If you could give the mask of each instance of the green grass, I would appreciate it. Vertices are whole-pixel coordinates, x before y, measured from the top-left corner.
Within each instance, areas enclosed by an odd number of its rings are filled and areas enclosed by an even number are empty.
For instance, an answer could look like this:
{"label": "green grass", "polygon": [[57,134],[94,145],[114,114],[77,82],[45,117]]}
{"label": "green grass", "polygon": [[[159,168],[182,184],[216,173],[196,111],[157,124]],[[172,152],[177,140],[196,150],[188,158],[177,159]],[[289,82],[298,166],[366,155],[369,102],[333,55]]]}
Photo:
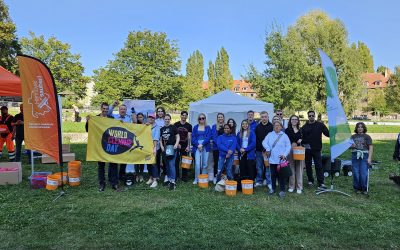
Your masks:
{"label": "green grass", "polygon": [[[352,192],[352,180],[349,176],[337,178],[337,189],[350,193],[352,197],[348,198],[337,194],[327,194],[316,196],[313,189],[306,188],[303,195],[290,194],[283,200],[267,196],[265,188],[257,189],[252,197],[239,194],[235,197],[228,197],[211,189],[201,190],[190,183],[185,184],[179,183],[176,191],[172,192],[162,187],[151,191],[144,183],[121,193],[112,191],[108,186],[104,193],[97,192],[97,171],[95,163],[83,161],[83,174],[81,187],[66,187],[67,195],[53,203],[58,191],[31,190],[27,178],[30,174],[30,167],[24,161],[23,180],[22,184],[11,186],[0,186],[0,249],[87,249],[145,248],[150,249],[209,249],[213,248],[232,249],[244,249],[278,248],[282,249],[303,248],[319,249],[323,248],[354,249],[400,248],[400,189],[388,179],[388,174],[396,170],[398,165],[390,160],[393,147],[393,142],[375,142],[375,160],[381,161],[380,168],[371,172],[370,196],[356,195]],[[77,153],[77,159],[85,160],[86,145],[74,144],[71,149]],[[39,165],[38,170],[59,170],[53,165]],[[348,158],[349,152],[343,157]]]}
{"label": "green grass", "polygon": [[77,133],[86,133],[85,126],[85,122],[76,122],[64,121],[62,124],[62,132],[66,132],[68,133],[72,132]]}

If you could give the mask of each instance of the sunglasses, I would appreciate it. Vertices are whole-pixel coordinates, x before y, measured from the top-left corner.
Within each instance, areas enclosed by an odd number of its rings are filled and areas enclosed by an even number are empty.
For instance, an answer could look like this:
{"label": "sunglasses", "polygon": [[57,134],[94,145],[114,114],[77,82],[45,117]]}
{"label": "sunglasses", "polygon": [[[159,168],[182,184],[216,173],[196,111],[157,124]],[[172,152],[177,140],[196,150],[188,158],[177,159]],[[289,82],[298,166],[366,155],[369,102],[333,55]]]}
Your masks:
{"label": "sunglasses", "polygon": [[157,112],[164,112],[162,110],[158,110]]}
{"label": "sunglasses", "polygon": [[315,115],[308,115],[308,117],[315,117]]}
{"label": "sunglasses", "polygon": [[205,120],[207,118],[203,117],[199,117],[198,120]]}
{"label": "sunglasses", "polygon": [[281,113],[277,113],[278,116],[284,115]]}

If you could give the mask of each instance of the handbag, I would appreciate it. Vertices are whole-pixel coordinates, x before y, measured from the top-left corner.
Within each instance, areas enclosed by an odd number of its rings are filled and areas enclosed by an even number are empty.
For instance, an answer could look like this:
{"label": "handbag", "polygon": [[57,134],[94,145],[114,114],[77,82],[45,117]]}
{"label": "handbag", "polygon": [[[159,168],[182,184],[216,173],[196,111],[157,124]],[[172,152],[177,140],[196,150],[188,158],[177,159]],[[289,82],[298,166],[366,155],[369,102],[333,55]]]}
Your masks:
{"label": "handbag", "polygon": [[288,160],[281,160],[277,167],[277,171],[283,178],[287,178],[291,176],[292,174],[292,173],[289,162]]}
{"label": "handbag", "polygon": [[165,150],[165,154],[167,158],[174,158],[172,157],[176,154],[175,153],[174,145],[167,145]]}

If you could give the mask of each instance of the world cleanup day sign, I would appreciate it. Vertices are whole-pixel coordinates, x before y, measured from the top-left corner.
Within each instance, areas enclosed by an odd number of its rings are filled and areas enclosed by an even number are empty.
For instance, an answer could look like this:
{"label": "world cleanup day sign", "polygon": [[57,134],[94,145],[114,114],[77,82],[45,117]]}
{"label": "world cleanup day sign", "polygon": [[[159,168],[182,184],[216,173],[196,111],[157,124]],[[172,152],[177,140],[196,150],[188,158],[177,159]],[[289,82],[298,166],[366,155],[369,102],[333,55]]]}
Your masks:
{"label": "world cleanup day sign", "polygon": [[96,116],[89,119],[89,129],[87,149],[87,161],[96,161],[117,163],[140,164],[151,164],[155,163],[155,158],[153,154],[153,142],[151,134],[151,126],[128,123],[124,123],[118,120]]}

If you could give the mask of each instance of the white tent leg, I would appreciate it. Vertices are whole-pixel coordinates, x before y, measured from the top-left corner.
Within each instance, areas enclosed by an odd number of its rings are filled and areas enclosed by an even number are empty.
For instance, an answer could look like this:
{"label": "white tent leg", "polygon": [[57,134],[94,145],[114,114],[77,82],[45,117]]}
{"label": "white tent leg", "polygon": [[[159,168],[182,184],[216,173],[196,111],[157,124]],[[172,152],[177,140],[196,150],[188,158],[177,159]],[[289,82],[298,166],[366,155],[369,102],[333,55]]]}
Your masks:
{"label": "white tent leg", "polygon": [[34,159],[33,150],[30,150],[31,165],[31,176],[33,176],[34,172]]}

